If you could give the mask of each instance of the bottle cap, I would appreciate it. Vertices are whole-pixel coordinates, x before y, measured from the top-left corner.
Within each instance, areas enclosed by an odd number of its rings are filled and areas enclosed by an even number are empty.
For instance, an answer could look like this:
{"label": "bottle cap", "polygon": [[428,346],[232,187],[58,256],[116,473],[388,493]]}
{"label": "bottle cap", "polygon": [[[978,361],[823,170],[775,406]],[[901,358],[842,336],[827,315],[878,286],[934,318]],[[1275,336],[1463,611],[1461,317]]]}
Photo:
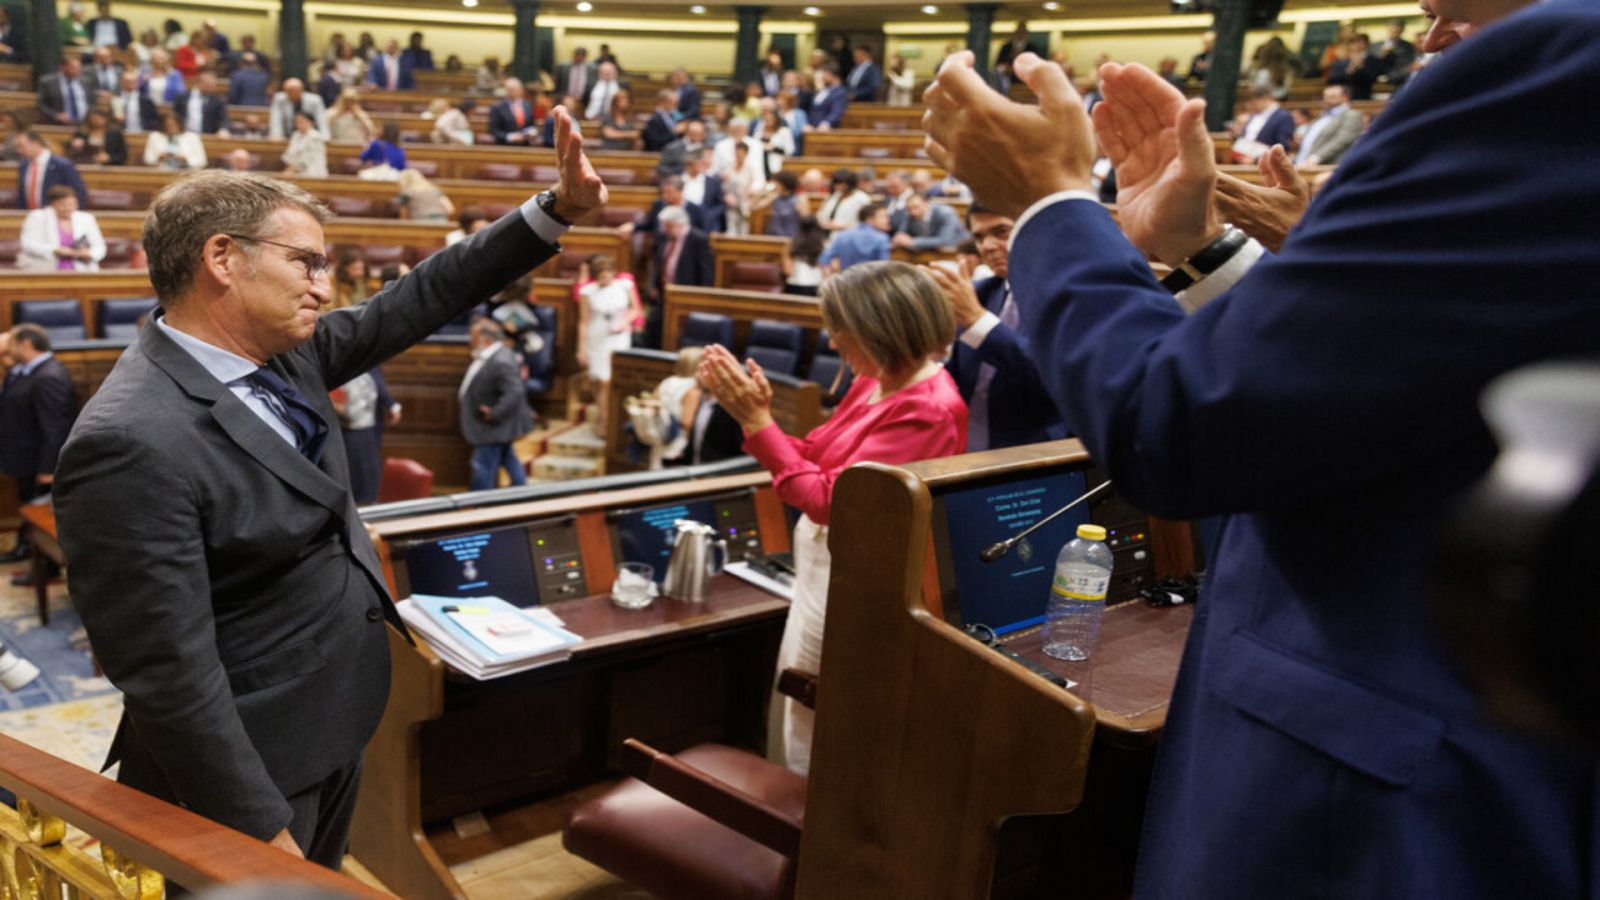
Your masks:
{"label": "bottle cap", "polygon": [[1089,540],[1098,541],[1105,541],[1107,534],[1103,526],[1091,524],[1080,524],[1077,530],[1077,537]]}

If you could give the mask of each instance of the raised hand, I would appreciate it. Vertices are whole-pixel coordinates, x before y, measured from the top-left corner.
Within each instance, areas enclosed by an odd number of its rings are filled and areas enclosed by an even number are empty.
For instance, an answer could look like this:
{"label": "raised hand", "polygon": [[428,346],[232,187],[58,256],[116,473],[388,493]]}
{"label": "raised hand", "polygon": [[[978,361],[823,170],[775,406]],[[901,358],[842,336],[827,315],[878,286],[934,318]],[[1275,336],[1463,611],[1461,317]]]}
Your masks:
{"label": "raised hand", "polygon": [[1309,204],[1311,196],[1311,184],[1299,172],[1283,148],[1275,145],[1258,162],[1263,184],[1256,185],[1226,174],[1220,175],[1216,183],[1216,206],[1221,217],[1240,228],[1274,252],[1279,250],[1290,229],[1299,221]]}
{"label": "raised hand", "polygon": [[1106,64],[1100,68],[1102,99],[1092,114],[1099,141],[1117,172],[1119,223],[1131,241],[1143,251],[1170,264],[1180,263],[1222,234],[1224,226],[1211,197],[1217,173],[1212,142],[1203,122],[1204,101],[1186,100],[1176,88],[1142,65]]}
{"label": "raised hand", "polygon": [[957,325],[965,330],[982,317],[985,311],[976,294],[971,277],[971,266],[963,260],[961,273],[953,272],[947,267],[940,265],[929,265],[922,267],[938,285],[950,304]]}
{"label": "raised hand", "polygon": [[556,117],[554,140],[561,182],[555,189],[557,214],[569,222],[577,222],[590,212],[605,205],[608,198],[607,189],[583,151],[581,134],[569,111],[558,105],[551,113]]}
{"label": "raised hand", "polygon": [[1015,73],[1039,98],[1039,105],[1018,104],[992,91],[974,69],[972,53],[963,51],[946,59],[934,84],[923,94],[927,110],[922,121],[928,136],[924,146],[932,159],[972,189],[978,201],[1013,219],[1039,199],[1062,190],[1088,190],[1095,153],[1093,136],[1079,96],[1059,66],[1029,53],[1018,57],[1013,64]]}

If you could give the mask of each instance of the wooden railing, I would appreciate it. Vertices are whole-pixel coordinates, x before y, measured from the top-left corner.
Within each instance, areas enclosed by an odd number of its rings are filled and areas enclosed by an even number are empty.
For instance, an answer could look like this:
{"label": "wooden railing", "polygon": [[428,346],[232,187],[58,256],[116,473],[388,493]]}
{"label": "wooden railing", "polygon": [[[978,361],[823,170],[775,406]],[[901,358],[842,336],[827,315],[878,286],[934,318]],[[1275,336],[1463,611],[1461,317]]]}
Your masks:
{"label": "wooden railing", "polygon": [[[0,785],[18,796],[18,809],[0,806],[0,895],[7,898],[84,897],[124,900],[158,900],[168,879],[192,891],[233,882],[257,882],[313,888],[348,897],[385,897],[390,895],[277,849],[265,843],[55,757],[12,738],[0,734]],[[97,854],[83,849],[67,837],[69,823],[100,842]]]}

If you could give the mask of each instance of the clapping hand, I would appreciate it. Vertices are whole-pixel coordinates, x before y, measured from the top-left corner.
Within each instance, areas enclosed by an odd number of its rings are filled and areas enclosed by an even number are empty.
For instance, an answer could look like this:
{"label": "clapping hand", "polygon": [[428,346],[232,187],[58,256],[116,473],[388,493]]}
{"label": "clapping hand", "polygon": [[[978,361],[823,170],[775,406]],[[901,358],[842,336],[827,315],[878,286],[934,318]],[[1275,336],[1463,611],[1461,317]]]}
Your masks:
{"label": "clapping hand", "polygon": [[1093,120],[1100,142],[1118,174],[1118,222],[1131,241],[1143,251],[1173,266],[1184,261],[1222,234],[1225,227],[1211,196],[1217,176],[1213,145],[1203,119],[1204,101],[1186,100],[1178,89],[1144,66],[1107,64],[1099,69],[1104,100],[1094,108]]}
{"label": "clapping hand", "polygon": [[1280,249],[1289,231],[1299,220],[1309,205],[1312,191],[1310,183],[1295,167],[1288,155],[1280,145],[1276,145],[1261,157],[1258,164],[1263,184],[1258,185],[1221,173],[1216,184],[1216,204],[1223,219],[1236,225],[1273,252]]}
{"label": "clapping hand", "polygon": [[963,261],[959,273],[943,265],[929,265],[923,267],[938,285],[949,302],[957,325],[964,330],[979,320],[986,311],[976,295],[971,276],[971,266]]}
{"label": "clapping hand", "polygon": [[554,141],[561,181],[555,190],[556,213],[569,222],[578,222],[590,212],[605,205],[608,199],[608,190],[583,151],[581,134],[569,111],[562,107],[558,107],[551,112],[556,118]]}
{"label": "clapping hand", "polygon": [[946,58],[933,85],[924,92],[926,149],[932,159],[972,189],[976,199],[1005,216],[1016,218],[1040,198],[1065,190],[1088,190],[1095,151],[1092,129],[1081,100],[1060,66],[1027,52],[1013,62],[1014,73],[1039,97],[1038,105],[1018,104],[992,90],[974,69],[972,52],[964,51]]}
{"label": "clapping hand", "polygon": [[773,423],[770,411],[772,388],[760,366],[753,360],[747,361],[747,367],[742,367],[732,353],[720,345],[714,344],[707,346],[698,371],[698,381],[714,395],[717,401],[741,426],[748,433],[754,433]]}

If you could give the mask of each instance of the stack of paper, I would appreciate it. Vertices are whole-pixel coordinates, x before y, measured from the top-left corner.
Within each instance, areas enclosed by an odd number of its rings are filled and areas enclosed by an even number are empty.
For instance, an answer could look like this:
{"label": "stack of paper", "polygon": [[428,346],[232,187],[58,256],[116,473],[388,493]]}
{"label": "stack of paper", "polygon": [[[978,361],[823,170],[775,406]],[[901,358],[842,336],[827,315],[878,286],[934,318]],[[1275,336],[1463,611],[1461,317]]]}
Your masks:
{"label": "stack of paper", "polygon": [[396,604],[404,622],[425,639],[435,653],[452,667],[476,679],[489,680],[569,658],[572,647],[582,641],[580,636],[563,628],[560,619],[546,609],[523,610],[497,597],[457,598],[426,595],[414,595]]}

